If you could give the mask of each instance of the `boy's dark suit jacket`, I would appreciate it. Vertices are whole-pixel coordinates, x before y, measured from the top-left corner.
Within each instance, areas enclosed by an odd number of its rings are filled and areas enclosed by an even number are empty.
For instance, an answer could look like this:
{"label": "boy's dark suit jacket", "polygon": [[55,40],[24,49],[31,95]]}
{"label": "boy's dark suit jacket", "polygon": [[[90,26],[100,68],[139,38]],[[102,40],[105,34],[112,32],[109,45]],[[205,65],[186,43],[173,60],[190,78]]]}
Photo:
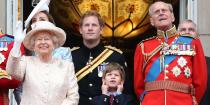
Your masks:
{"label": "boy's dark suit jacket", "polygon": [[[117,96],[116,97],[115,95],[113,105],[136,105],[135,101],[132,96],[123,94]],[[110,100],[109,102],[110,98],[110,97],[106,95],[102,95],[94,97],[91,103],[91,105],[110,105]]]}

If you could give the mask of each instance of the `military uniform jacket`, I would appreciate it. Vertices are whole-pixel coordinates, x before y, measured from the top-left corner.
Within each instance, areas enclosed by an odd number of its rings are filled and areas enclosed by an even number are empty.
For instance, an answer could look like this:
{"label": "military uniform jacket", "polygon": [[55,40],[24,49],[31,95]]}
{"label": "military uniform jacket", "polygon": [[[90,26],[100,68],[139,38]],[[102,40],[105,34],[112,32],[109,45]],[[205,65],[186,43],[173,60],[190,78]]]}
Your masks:
{"label": "military uniform jacket", "polygon": [[[123,94],[115,96],[114,97],[113,105],[135,105],[135,103],[133,97],[129,95]],[[91,105],[110,105],[110,96],[104,95],[102,93],[102,95],[94,97],[92,102]]]}
{"label": "military uniform jacket", "polygon": [[134,58],[134,84],[135,92],[142,102],[142,105],[164,105],[166,101],[166,105],[192,105],[192,95],[180,92],[169,90],[165,90],[145,91],[145,85],[147,82],[151,82],[165,80],[175,81],[181,83],[188,85],[193,85],[195,89],[195,96],[198,103],[199,103],[206,89],[207,79],[207,72],[206,63],[203,51],[202,46],[199,39],[183,35],[179,36],[176,33],[169,36],[167,44],[171,46],[169,51],[164,53],[165,55],[164,70],[162,70],[161,65],[160,57],[161,53],[160,50],[157,50],[160,45],[164,43],[164,38],[159,37],[155,37],[144,41],[137,45]]}
{"label": "military uniform jacket", "polygon": [[[9,89],[13,89],[17,87],[18,87],[18,86],[20,82],[16,80],[12,77],[9,75],[8,74],[5,69],[6,69],[6,65],[9,54],[13,46],[13,42],[14,38],[15,37],[5,34],[1,36],[0,37],[0,105],[8,105],[9,103],[8,97],[8,93]],[[22,47],[21,51],[23,54],[24,48],[23,50],[23,45]]]}
{"label": "military uniform jacket", "polygon": [[[79,105],[90,105],[90,102],[94,96],[96,96],[101,95],[102,91],[101,92],[102,79],[101,75],[102,76],[100,72],[104,70],[107,63],[112,62],[117,62],[122,65],[125,66],[125,60],[123,55],[115,51],[114,51],[104,62],[97,67],[90,73],[83,78],[78,82],[79,88],[79,92],[80,96]],[[95,58],[105,50],[105,47],[101,44],[100,44],[94,48],[90,49],[82,45],[79,49],[72,51],[72,56],[76,72],[75,70],[75,74],[76,73],[81,69],[86,66],[87,62],[90,60],[90,56],[94,58],[93,59]]]}

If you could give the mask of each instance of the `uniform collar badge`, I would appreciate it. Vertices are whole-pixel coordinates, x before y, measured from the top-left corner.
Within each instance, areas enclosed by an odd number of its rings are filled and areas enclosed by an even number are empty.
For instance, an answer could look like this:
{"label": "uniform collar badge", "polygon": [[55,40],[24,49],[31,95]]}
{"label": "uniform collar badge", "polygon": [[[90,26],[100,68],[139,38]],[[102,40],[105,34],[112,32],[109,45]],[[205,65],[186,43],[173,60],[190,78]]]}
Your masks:
{"label": "uniform collar badge", "polygon": [[175,24],[171,29],[167,30],[168,31],[157,30],[157,37],[162,38],[168,37],[168,38],[172,37],[179,34],[178,33],[176,30]]}

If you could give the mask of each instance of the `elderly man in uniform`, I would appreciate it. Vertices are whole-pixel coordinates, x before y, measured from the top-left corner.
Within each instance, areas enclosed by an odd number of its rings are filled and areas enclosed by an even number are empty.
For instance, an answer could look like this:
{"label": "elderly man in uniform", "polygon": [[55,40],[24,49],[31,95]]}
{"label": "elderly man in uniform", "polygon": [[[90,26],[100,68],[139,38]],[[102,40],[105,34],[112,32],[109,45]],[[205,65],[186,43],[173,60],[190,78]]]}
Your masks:
{"label": "elderly man in uniform", "polygon": [[[76,73],[77,79],[78,77],[79,92],[80,96],[79,105],[90,105],[90,103],[93,97],[102,94],[101,88],[102,84],[102,76],[103,72],[105,69],[106,65],[110,62],[117,62],[125,67],[126,63],[124,57],[119,49],[117,49],[113,47],[106,47],[102,44],[100,39],[101,37],[102,30],[104,26],[104,23],[100,15],[100,14],[95,11],[86,11],[88,12],[84,13],[80,20],[80,32],[82,35],[83,40],[83,44],[79,48],[72,50],[72,56],[75,67]],[[124,90],[126,90],[128,86],[126,84]],[[117,93],[120,94],[122,93]]]}
{"label": "elderly man in uniform", "polygon": [[203,96],[206,89],[207,81],[207,70],[205,58],[202,47],[200,41],[198,37],[192,37],[191,35],[185,34],[179,35],[173,23],[175,19],[174,17],[172,5],[161,1],[157,1],[150,6],[149,11],[151,25],[157,29],[157,35],[151,38],[145,40],[139,43],[136,48],[134,60],[134,83],[135,91],[137,95],[141,101],[142,105],[197,105],[201,100]]}

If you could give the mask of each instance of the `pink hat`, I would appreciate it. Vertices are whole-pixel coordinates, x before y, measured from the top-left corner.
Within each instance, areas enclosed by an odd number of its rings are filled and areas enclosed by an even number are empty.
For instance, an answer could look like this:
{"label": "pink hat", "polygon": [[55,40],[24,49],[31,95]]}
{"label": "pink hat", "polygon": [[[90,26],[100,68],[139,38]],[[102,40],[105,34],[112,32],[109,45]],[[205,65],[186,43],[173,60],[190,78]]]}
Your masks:
{"label": "pink hat", "polygon": [[34,39],[37,33],[44,31],[50,32],[51,33],[50,35],[54,36],[52,35],[56,36],[57,39],[53,42],[55,42],[55,48],[60,47],[65,43],[66,39],[66,34],[63,29],[60,28],[55,26],[53,23],[46,21],[39,21],[35,23],[32,26],[32,30],[28,32],[24,40],[23,41],[24,46],[28,49],[32,51],[33,51],[34,47]]}

